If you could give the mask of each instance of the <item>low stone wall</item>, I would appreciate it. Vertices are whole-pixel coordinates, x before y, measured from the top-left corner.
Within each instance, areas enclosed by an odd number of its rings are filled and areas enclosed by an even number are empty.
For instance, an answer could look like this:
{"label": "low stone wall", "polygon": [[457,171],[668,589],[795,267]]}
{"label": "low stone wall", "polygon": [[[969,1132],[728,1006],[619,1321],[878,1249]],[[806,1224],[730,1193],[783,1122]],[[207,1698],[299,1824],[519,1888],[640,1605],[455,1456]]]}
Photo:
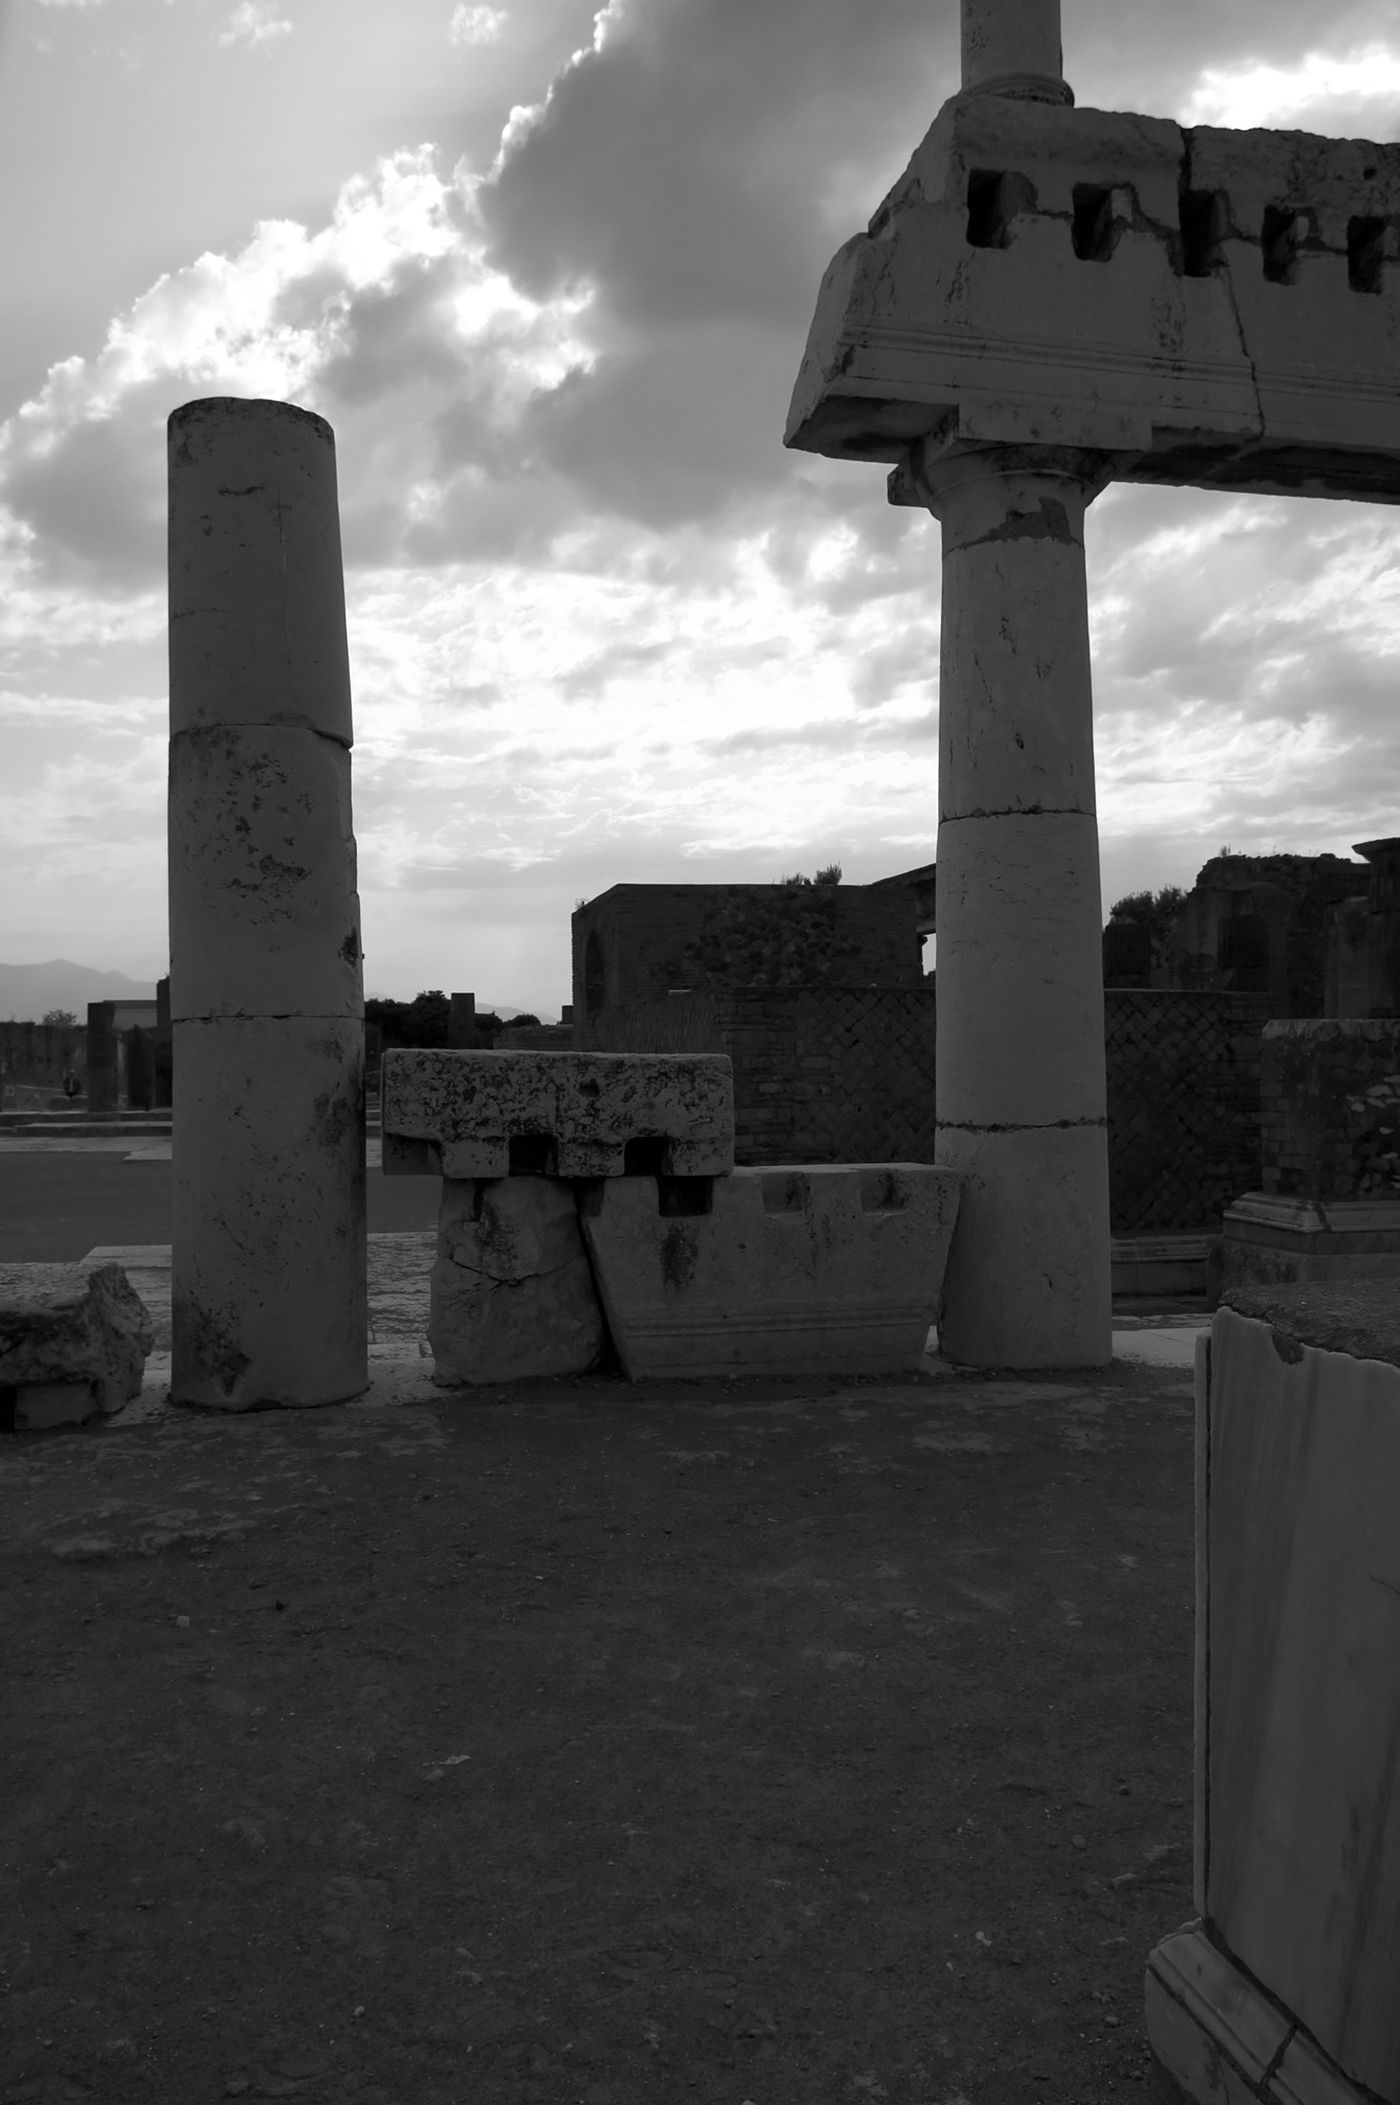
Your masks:
{"label": "low stone wall", "polygon": [[1263,1029],[1261,1052],[1261,1151],[1263,1192],[1277,1196],[1327,1200],[1400,1196],[1400,1019],[1347,1018],[1272,1020]]}

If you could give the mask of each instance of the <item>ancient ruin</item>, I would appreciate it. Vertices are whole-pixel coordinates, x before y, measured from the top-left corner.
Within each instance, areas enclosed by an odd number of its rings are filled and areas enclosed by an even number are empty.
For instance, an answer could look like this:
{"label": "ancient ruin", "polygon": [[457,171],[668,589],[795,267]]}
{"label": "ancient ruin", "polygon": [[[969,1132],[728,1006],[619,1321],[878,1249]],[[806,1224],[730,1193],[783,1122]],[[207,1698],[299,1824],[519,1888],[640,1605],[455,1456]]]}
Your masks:
{"label": "ancient ruin", "polygon": [[[889,462],[891,501],[927,507],[942,521],[944,549],[938,863],[941,869],[938,1048],[939,1156],[966,1173],[965,1212],[949,1274],[945,1321],[950,1347],[972,1364],[1063,1365],[1104,1359],[1108,1351],[1109,1253],[1092,719],[1082,539],[1083,510],[1111,478],[1273,493],[1393,498],[1400,445],[1400,407],[1390,386],[1395,322],[1387,285],[1388,228],[1400,199],[1400,148],[1177,125],[1167,120],[1075,109],[1059,65],[1058,5],[963,0],[964,79],[863,234],[844,245],[825,276],[789,415],[786,443],[839,458]],[[1039,1046],[1034,1066],[995,1047]]]}
{"label": "ancient ruin", "polygon": [[731,1065],[725,1056],[414,1050],[384,1053],[382,1102],[384,1170],[442,1177],[438,1255],[432,1271],[429,1332],[438,1382],[474,1384],[590,1370],[609,1339],[630,1378],[693,1378],[714,1374],[912,1371],[920,1364],[935,1317],[958,1201],[957,1177],[945,1169],[911,1163],[735,1169]]}
{"label": "ancient ruin", "polygon": [[324,420],[287,403],[215,398],[186,404],[169,418],[170,686],[169,884],[175,1101],[172,1215],[174,1400],[224,1409],[329,1403],[359,1393],[367,1383],[362,973],[350,783],[352,726],[333,436]]}
{"label": "ancient ruin", "polygon": [[[1282,133],[1230,131],[1076,108],[1061,71],[1058,0],[962,0],[963,78],[887,199],[827,269],[791,406],[786,443],[839,458],[890,463],[890,500],[931,510],[943,527],[943,605],[939,761],[938,1156],[964,1179],[939,1342],[972,1365],[1067,1366],[1108,1357],[1110,1263],[1099,889],[1083,526],[1085,509],[1112,478],[1245,491],[1400,501],[1400,395],[1393,384],[1400,299],[1393,263],[1400,212],[1400,147]],[[1257,1750],[1338,1700],[1369,1722],[1395,1713],[1395,1646],[1359,1645],[1338,1681],[1325,1649],[1295,1641],[1286,1673],[1241,1675],[1230,1714],[1231,1794],[1222,1805],[1210,1734],[1213,1679],[1197,1686],[1197,1921],[1152,1954],[1147,1979],[1148,2036],[1176,2079],[1197,2099],[1400,2096],[1400,2035],[1390,1994],[1400,1901],[1384,1791],[1323,1733],[1309,1769],[1262,1774]],[[1340,1594],[1371,1627],[1366,1557],[1377,1443],[1311,1456],[1314,1391],[1349,1401],[1352,1357],[1323,1351],[1311,1316],[1290,1336],[1222,1309],[1197,1368],[1199,1541],[1252,1540],[1265,1480],[1275,1508],[1324,1518]],[[1199,1658],[1250,1624],[1247,1575],[1230,1563],[1213,1577],[1198,1563]],[[1267,1460],[1217,1475],[1216,1445],[1257,1415]],[[1387,1428],[1384,1467],[1394,1505],[1396,1372],[1384,1365],[1366,1399]],[[1393,1362],[1394,1334],[1376,1325],[1352,1325],[1349,1352]],[[1265,1641],[1240,1643],[1238,1657],[1275,1663],[1283,1613],[1269,1600]],[[1287,1616],[1301,1618],[1307,1589],[1295,1586]],[[1298,1361],[1298,1382],[1278,1381],[1278,1363]],[[1321,1880],[1318,1836],[1339,1836],[1327,1856]]]}

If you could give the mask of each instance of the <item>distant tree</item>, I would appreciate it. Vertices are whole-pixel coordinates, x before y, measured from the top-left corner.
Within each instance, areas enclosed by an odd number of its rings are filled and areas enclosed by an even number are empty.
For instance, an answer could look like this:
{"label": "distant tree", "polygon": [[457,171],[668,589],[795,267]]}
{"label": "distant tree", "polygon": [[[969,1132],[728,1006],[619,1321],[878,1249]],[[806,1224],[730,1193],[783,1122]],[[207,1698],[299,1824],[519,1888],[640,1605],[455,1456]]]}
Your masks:
{"label": "distant tree", "polygon": [[838,863],[833,863],[819,870],[810,878],[800,873],[779,880],[780,885],[793,889],[815,886],[840,885],[842,879],[842,866]]}
{"label": "distant tree", "polygon": [[419,993],[410,1004],[381,998],[366,1000],[365,1020],[379,1025],[383,1047],[444,1048],[448,1045],[450,1005],[447,995],[441,990],[427,990]]}
{"label": "distant tree", "polygon": [[512,1028],[530,1026],[537,1026],[541,1023],[538,1016],[529,1012],[523,1012],[509,1018],[504,1028]]}
{"label": "distant tree", "polygon": [[45,1013],[41,1019],[44,1026],[67,1028],[76,1027],[78,1019],[75,1012],[62,1008],[53,1008]]}
{"label": "distant tree", "polygon": [[1103,973],[1106,986],[1150,986],[1153,965],[1163,958],[1170,930],[1186,899],[1186,893],[1179,887],[1169,885],[1155,893],[1144,891],[1122,896],[1110,909],[1110,918],[1103,934]]}

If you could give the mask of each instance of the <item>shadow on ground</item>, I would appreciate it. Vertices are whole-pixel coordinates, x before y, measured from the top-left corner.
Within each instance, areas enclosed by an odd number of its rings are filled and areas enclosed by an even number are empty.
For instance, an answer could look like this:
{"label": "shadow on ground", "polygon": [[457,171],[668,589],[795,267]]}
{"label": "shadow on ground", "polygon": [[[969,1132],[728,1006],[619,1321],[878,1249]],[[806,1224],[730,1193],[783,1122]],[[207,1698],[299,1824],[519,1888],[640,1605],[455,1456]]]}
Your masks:
{"label": "shadow on ground", "polygon": [[942,1367],[903,1380],[641,1384],[593,1378],[470,1392],[433,1391],[410,1316],[382,1327],[372,1391],[344,1407],[226,1419],[150,1406],[103,1426],[10,1440],[0,1451],[0,1647],[9,1680],[0,1757],[11,1924],[0,2098],[184,2105],[248,2096],[331,2105],[652,2105],[675,2098],[757,2105],[1087,2105],[1158,2093],[1142,2023],[1142,1970],[1151,1945],[1191,1916],[1192,1400],[1188,1367],[1123,1360],[1087,1380],[975,1376]]}

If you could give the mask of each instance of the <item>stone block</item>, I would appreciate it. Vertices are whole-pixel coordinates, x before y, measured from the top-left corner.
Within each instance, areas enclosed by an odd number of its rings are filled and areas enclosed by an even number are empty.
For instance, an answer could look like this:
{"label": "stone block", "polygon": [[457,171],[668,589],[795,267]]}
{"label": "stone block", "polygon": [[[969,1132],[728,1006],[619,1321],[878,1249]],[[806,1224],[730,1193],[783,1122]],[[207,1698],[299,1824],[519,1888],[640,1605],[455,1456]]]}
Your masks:
{"label": "stone block", "polygon": [[725,1178],[688,1181],[637,1177],[599,1183],[581,1195],[580,1216],[615,1347],[631,1379],[747,1374],[884,1373],[917,1368],[936,1312],[959,1198],[955,1174],[926,1164],[744,1167]]}
{"label": "stone block", "polygon": [[98,1412],[114,1413],[140,1392],[145,1362],[155,1337],[151,1317],[120,1266],[106,1263],[90,1269],[77,1265],[53,1268],[51,1277],[0,1297],[0,1397],[11,1403],[16,1431],[79,1422]]}
{"label": "stone block", "polygon": [[171,1187],[172,1225],[173,1392],[177,1403],[235,1411],[271,1406],[314,1407],[359,1395],[367,1384],[365,1161],[363,1102],[363,1025],[358,1017],[177,1020],[174,1029],[176,1088]]}
{"label": "stone block", "polygon": [[453,1180],[505,1178],[512,1170],[562,1178],[614,1178],[642,1170],[676,1177],[725,1175],[733,1166],[733,1091],[731,1062],[723,1055],[643,1055],[505,1051],[388,1049],[382,1063],[383,1170],[388,1174],[440,1175]]}
{"label": "stone block", "polygon": [[214,1016],[319,1016],[359,1019],[363,1012],[355,847],[352,828],[351,755],[346,745],[302,726],[200,725],[171,739],[169,760],[170,914],[172,1018],[176,1022]]}
{"label": "stone block", "polygon": [[[1400,1814],[1395,1785],[1400,1689],[1397,1601],[1400,1597],[1400,1343],[1391,1288],[1355,1284],[1249,1295],[1250,1315],[1223,1304],[1213,1318],[1206,1384],[1198,1393],[1197,1533],[1203,1549],[1204,1668],[1197,1695],[1197,1806],[1205,1816],[1203,1902],[1212,1934],[1366,2096],[1400,2101]],[[1284,2064],[1266,2095],[1320,2101],[1352,2094],[1309,2083],[1305,2067],[1284,2087]]]}
{"label": "stone block", "polygon": [[491,1181],[443,1179],[437,1257],[431,1273],[428,1335],[436,1363],[433,1380],[440,1385],[475,1384],[586,1372],[599,1359],[606,1333],[570,1186],[538,1176],[520,1176]]}
{"label": "stone block", "polygon": [[197,726],[255,725],[302,726],[352,745],[352,716],[333,432],[322,418],[291,404],[239,398],[207,398],[182,404],[169,419],[169,639],[172,736]]}

